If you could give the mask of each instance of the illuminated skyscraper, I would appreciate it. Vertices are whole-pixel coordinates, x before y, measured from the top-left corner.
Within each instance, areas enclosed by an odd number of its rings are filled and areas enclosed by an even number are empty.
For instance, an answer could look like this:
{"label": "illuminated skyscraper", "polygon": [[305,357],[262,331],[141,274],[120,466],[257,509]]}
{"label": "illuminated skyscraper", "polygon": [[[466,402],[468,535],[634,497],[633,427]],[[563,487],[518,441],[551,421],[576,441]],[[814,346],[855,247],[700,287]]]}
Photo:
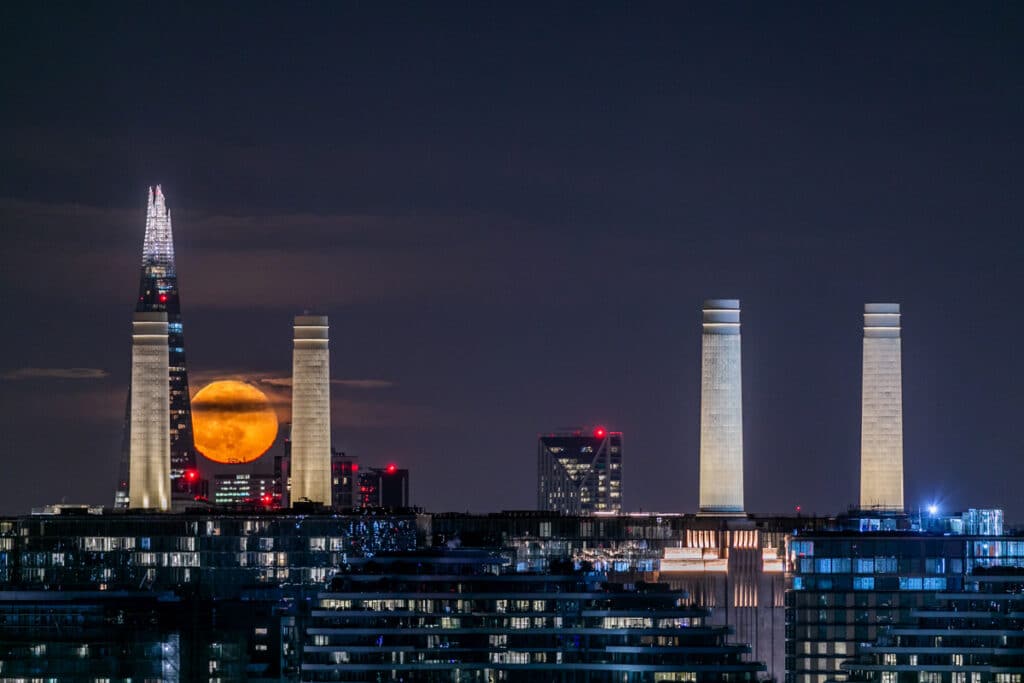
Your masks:
{"label": "illuminated skyscraper", "polygon": [[702,341],[699,510],[705,513],[741,513],[744,509],[743,451],[741,360],[740,315],[739,299],[714,299],[704,301]]}
{"label": "illuminated skyscraper", "polygon": [[[174,252],[171,218],[161,187],[157,186],[149,190],[139,292],[135,311],[140,312],[166,312],[168,327],[167,341],[169,354],[169,422],[171,497],[181,504],[191,500],[202,485],[197,476],[185,351]],[[127,489],[130,478],[126,438],[119,475],[119,485],[115,503],[119,507],[125,506]]]}
{"label": "illuminated skyscraper", "polygon": [[601,426],[588,433],[579,431],[541,435],[538,441],[538,510],[555,511],[573,515],[588,515],[597,512],[621,512],[622,506],[622,432],[608,432]]}
{"label": "illuminated skyscraper", "polygon": [[328,320],[327,316],[301,315],[294,318],[294,336],[292,390],[291,461],[291,503],[310,502],[331,506],[331,439]]}
{"label": "illuminated skyscraper", "polygon": [[170,475],[169,382],[169,353],[167,341],[168,332],[167,313],[135,313],[133,321],[131,389],[130,394],[130,455],[129,462],[130,476],[128,492],[131,508],[141,508],[167,510],[170,505]]}
{"label": "illuminated skyscraper", "polygon": [[864,319],[860,507],[864,509],[874,508],[903,511],[903,444],[900,304],[891,303],[865,303]]}

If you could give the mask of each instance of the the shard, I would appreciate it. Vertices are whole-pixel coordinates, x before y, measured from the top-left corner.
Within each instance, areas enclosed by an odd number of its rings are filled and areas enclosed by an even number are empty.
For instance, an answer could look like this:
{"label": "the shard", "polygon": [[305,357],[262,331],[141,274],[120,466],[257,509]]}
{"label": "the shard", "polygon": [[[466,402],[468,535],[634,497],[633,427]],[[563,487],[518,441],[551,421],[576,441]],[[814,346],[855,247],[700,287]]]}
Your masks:
{"label": "the shard", "polygon": [[[136,313],[166,313],[168,330],[167,340],[169,359],[169,411],[170,469],[172,501],[181,504],[193,500],[200,484],[196,467],[188,379],[179,294],[175,262],[171,216],[160,186],[149,188],[139,290],[135,308]],[[126,418],[126,429],[115,506],[127,507],[128,485],[130,480],[128,422]]]}

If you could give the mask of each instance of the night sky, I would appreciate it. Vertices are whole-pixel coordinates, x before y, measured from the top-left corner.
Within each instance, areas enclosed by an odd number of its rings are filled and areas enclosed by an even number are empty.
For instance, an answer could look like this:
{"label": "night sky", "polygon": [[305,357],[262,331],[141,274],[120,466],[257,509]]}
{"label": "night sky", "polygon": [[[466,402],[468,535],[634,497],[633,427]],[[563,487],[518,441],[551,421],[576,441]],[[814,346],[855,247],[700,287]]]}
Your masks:
{"label": "night sky", "polygon": [[57,501],[112,504],[130,363],[130,320],[137,291],[147,185],[162,183],[173,216],[186,345],[193,391],[214,378],[243,377],[271,392],[286,420],[292,315],[308,309],[331,315],[334,445],[370,464],[396,463],[411,470],[412,502],[435,511],[521,509],[535,505],[536,434],[575,425],[601,425],[624,432],[624,503],[629,510],[694,512],[697,506],[700,303],[711,296],[742,299],[747,510],[839,513],[858,498],[862,304],[894,300],[903,306],[906,501],[911,508],[937,500],[944,509],[1003,506],[1010,520],[1023,521],[1024,365],[1021,271],[1024,166],[1024,10],[1019,3],[718,3],[526,4],[230,3],[34,3],[0,5],[0,463],[0,513]]}

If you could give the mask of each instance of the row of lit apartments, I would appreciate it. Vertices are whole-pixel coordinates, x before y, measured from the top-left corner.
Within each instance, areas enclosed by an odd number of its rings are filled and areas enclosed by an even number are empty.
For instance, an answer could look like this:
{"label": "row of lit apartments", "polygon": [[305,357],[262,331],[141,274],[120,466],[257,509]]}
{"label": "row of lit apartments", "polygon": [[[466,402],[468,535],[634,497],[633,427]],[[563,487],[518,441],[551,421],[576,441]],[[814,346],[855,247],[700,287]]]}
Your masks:
{"label": "row of lit apartments", "polygon": [[[862,643],[880,642],[898,628],[916,628],[920,612],[933,606],[941,595],[968,592],[979,569],[1024,566],[1024,536],[1004,534],[997,511],[974,511],[956,516],[856,515],[838,518],[666,515],[655,514],[575,517],[539,512],[499,513],[484,515],[392,513],[333,515],[270,514],[172,515],[130,513],[37,515],[0,520],[0,580],[5,591],[175,591],[203,600],[267,602],[267,615],[245,626],[280,631],[280,618],[298,619],[291,641],[296,662],[319,663],[302,645],[334,647],[338,642],[313,643],[309,628],[355,628],[355,623],[324,625],[325,614],[270,614],[282,598],[313,595],[346,572],[361,586],[360,574],[347,569],[395,552],[422,553],[432,548],[482,548],[503,559],[502,574],[522,578],[525,586],[480,607],[465,595],[412,605],[421,610],[448,609],[438,629],[482,612],[497,620],[480,628],[553,629],[562,609],[531,576],[590,571],[631,589],[659,583],[682,604],[711,614],[699,618],[703,627],[730,629],[722,642],[747,646],[743,660],[762,662],[771,676],[806,683],[822,683],[842,674]],[[642,610],[571,628],[657,628],[665,626]],[[405,581],[388,596],[363,596],[374,611],[401,620],[396,600],[409,600],[416,587]],[[525,665],[522,652],[495,653],[510,666]],[[417,650],[415,643],[403,643],[402,658]],[[697,622],[679,622],[678,628],[693,628]],[[469,617],[460,612],[471,604]]]}

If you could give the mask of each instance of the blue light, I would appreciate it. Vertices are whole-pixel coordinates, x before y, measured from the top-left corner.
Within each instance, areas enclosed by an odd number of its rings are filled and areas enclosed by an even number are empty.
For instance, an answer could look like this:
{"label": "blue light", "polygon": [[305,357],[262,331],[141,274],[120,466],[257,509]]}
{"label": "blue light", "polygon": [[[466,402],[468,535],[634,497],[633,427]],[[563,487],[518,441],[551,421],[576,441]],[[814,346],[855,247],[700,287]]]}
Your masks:
{"label": "blue light", "polygon": [[934,504],[929,504],[927,510],[928,508],[928,513],[932,516],[936,516],[938,512],[938,506]]}

